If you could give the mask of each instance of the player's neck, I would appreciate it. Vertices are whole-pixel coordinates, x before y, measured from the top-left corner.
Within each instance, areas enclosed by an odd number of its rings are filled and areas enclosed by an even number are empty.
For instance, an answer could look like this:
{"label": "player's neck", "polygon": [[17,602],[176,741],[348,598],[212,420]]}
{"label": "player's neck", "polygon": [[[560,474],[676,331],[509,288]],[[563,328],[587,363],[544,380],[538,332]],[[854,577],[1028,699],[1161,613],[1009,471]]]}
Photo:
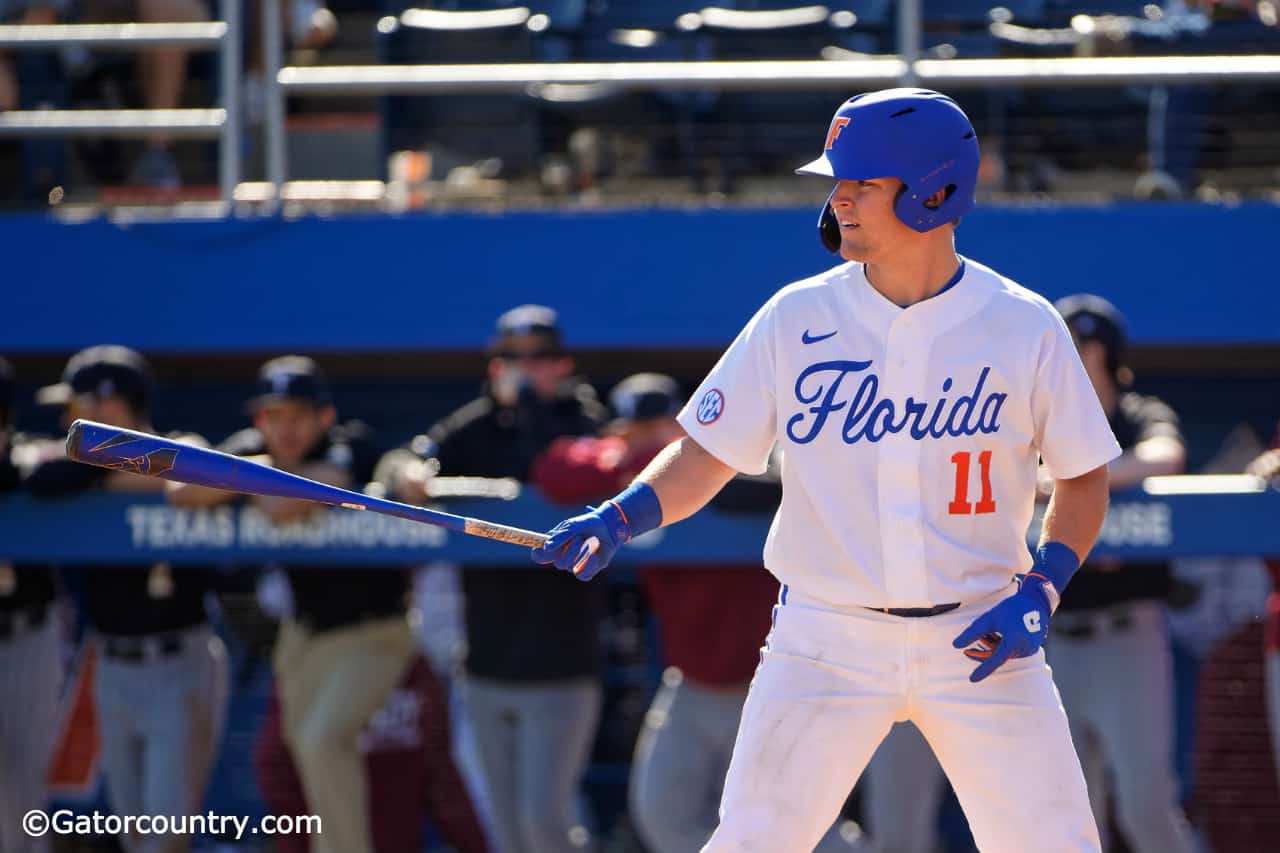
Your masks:
{"label": "player's neck", "polygon": [[925,251],[916,250],[902,253],[883,262],[865,264],[866,278],[876,290],[887,299],[904,308],[925,300],[941,291],[956,274],[960,263],[951,240],[932,241]]}

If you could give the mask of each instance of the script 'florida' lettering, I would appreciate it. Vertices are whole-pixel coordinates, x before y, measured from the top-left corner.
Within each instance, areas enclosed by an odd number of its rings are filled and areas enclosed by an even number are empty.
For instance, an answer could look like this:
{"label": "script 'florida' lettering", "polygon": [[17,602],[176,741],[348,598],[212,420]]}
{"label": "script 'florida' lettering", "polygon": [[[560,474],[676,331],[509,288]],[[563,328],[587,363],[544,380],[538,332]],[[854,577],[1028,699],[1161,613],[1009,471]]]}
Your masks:
{"label": "script 'florida' lettering", "polygon": [[[887,434],[905,431],[915,440],[933,439],[995,433],[999,430],[999,414],[1008,394],[985,391],[984,387],[991,370],[990,366],[982,367],[972,391],[949,400],[948,395],[954,384],[950,376],[943,381],[939,399],[920,401],[911,396],[900,402],[879,395],[879,377],[871,371],[872,361],[834,360],[815,363],[804,369],[795,380],[794,392],[797,402],[807,407],[787,419],[786,434],[794,443],[805,444],[817,438],[834,413],[843,412],[841,435],[844,443],[853,444],[862,439],[875,443]],[[860,374],[851,393],[841,393],[841,389],[856,380],[845,380],[852,374]]]}

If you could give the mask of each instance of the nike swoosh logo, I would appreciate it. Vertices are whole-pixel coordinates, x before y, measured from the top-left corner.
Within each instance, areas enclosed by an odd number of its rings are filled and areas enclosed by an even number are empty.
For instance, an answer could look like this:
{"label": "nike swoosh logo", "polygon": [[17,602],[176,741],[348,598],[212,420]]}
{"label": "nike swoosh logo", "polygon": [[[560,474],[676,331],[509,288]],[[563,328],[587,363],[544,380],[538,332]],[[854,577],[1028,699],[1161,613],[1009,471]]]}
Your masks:
{"label": "nike swoosh logo", "polygon": [[811,336],[807,328],[802,334],[802,344],[813,344],[830,338],[838,334],[838,330],[826,334],[814,336]]}

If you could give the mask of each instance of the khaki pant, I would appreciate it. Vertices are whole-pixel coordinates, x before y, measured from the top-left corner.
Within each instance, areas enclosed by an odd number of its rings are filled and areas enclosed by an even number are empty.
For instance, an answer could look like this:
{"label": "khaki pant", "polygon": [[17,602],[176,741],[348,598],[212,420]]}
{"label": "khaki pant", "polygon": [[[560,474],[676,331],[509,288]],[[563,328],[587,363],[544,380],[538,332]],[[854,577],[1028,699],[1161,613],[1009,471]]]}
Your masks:
{"label": "khaki pant", "polygon": [[310,810],[321,818],[322,832],[311,839],[313,853],[373,853],[369,823],[366,766],[357,741],[362,730],[404,675],[417,649],[404,615],[316,633],[289,619],[283,622],[273,658],[284,734],[298,770]]}

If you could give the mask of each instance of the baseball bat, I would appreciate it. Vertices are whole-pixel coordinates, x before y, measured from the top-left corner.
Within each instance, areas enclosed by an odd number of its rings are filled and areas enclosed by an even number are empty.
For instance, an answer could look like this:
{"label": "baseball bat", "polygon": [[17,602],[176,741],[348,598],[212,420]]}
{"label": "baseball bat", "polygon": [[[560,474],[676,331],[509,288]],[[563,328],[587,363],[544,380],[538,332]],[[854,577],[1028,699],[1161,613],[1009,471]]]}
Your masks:
{"label": "baseball bat", "polygon": [[71,424],[66,441],[66,455],[75,461],[100,467],[241,493],[305,500],[352,509],[369,511],[442,527],[456,532],[534,548],[544,545],[547,537],[540,533],[375,497],[325,484],[243,458],[145,433],[81,419]]}

